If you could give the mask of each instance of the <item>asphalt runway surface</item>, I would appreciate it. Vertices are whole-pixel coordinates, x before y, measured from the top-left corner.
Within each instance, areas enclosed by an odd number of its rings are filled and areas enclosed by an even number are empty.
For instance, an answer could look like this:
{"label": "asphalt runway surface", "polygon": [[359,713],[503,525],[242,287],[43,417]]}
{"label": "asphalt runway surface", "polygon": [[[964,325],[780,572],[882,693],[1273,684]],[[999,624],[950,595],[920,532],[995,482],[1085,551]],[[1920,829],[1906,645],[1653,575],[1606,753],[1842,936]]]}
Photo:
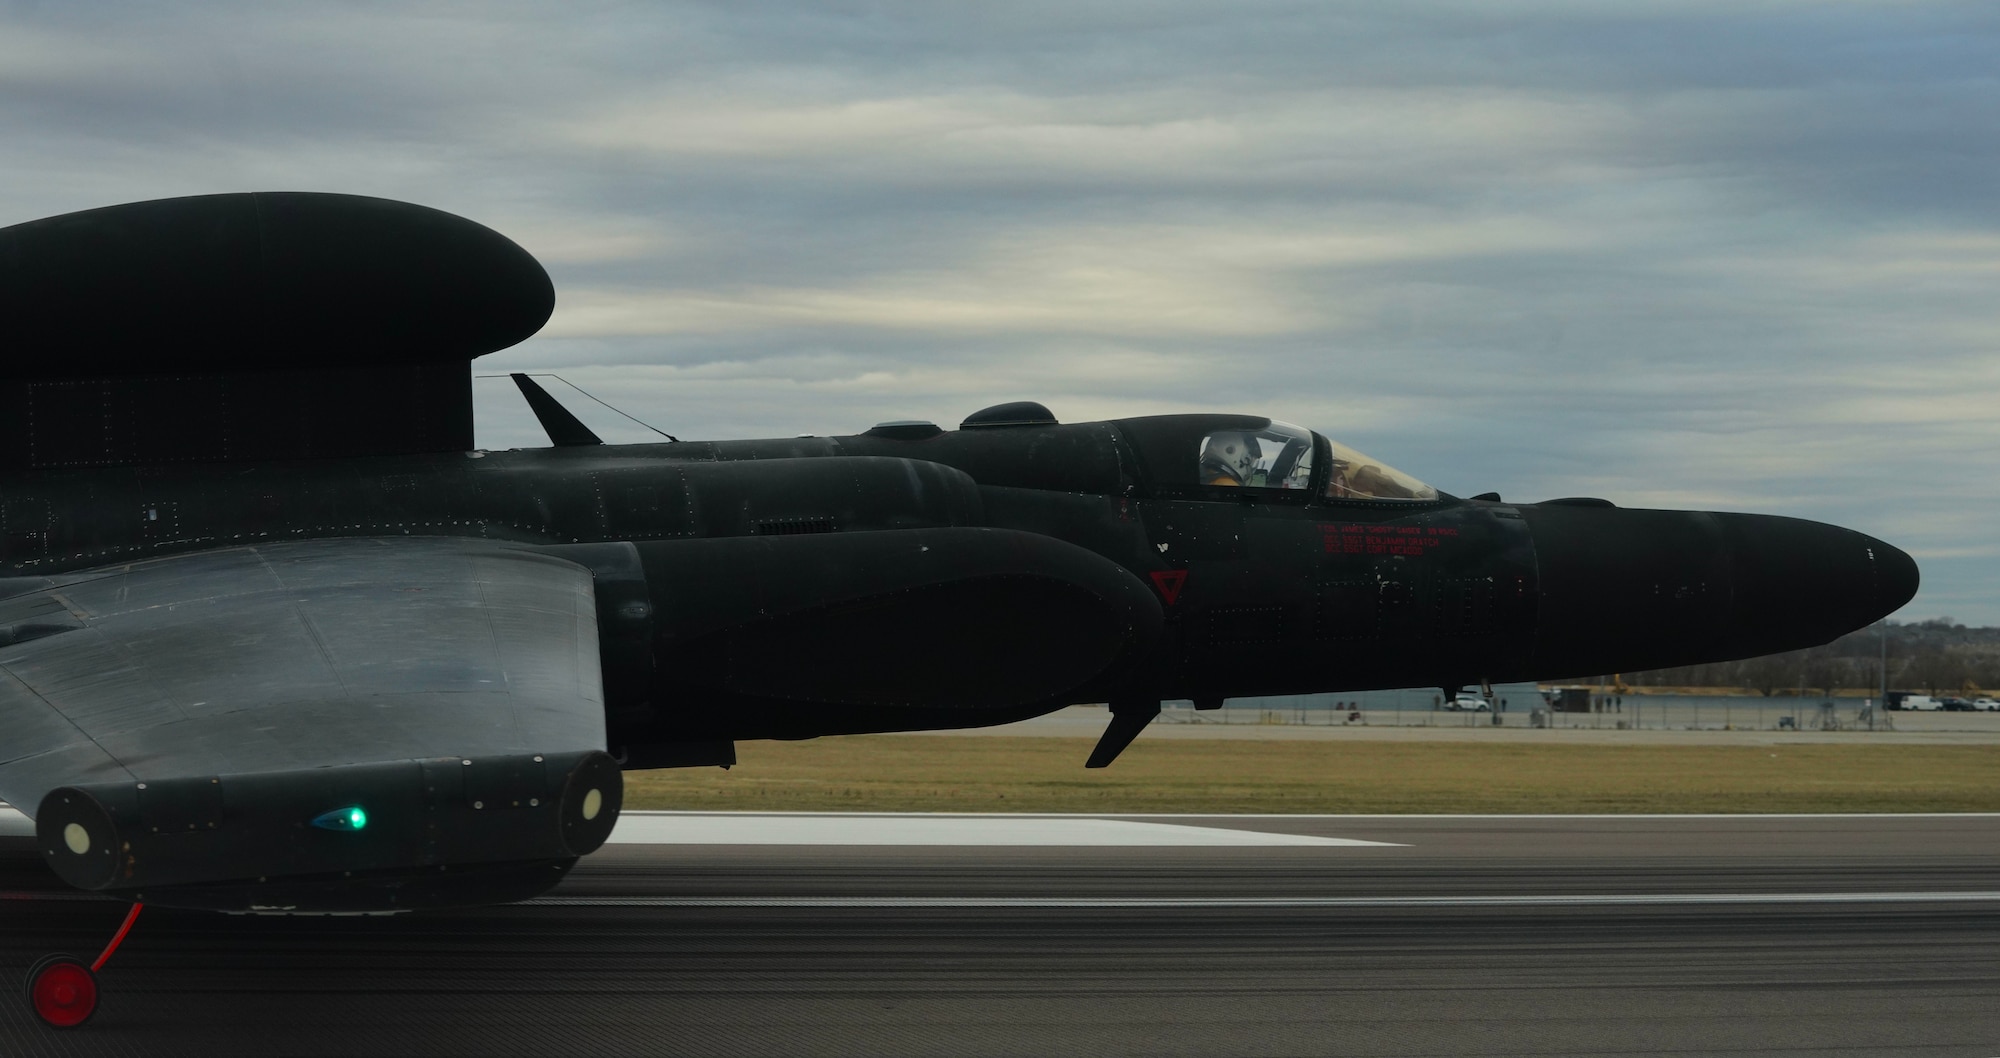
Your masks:
{"label": "asphalt runway surface", "polygon": [[[2000,816],[1732,817],[801,817],[665,815],[621,821],[620,841],[584,861],[552,895],[527,905],[377,918],[251,918],[150,908],[100,978],[106,994],[97,1018],[79,1031],[48,1031],[29,1015],[19,985],[0,1007],[0,1055],[686,1054],[695,1055],[2000,1055]],[[21,837],[0,837],[0,962],[15,976],[49,950],[94,956],[121,920],[123,905],[64,892]]]}

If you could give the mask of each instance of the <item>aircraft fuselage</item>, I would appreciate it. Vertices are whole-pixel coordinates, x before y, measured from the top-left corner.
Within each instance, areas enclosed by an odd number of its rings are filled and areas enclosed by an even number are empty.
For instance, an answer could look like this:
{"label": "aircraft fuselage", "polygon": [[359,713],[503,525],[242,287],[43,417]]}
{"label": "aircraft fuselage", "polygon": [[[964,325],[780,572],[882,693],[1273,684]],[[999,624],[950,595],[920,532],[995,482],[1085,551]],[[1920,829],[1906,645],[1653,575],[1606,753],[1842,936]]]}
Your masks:
{"label": "aircraft fuselage", "polygon": [[[1516,504],[1440,496],[1424,502],[1327,499],[1323,489],[1214,488],[1149,473],[1146,452],[1252,420],[1242,416],[1171,416],[1114,422],[937,431],[914,428],[843,437],[559,448],[260,463],[50,469],[0,482],[6,513],[0,563],[8,576],[49,576],[191,551],[319,537],[469,536],[572,548],[597,573],[613,744],[654,745],[994,723],[1081,701],[1195,699],[1559,678],[1745,656],[1821,643],[1894,609],[1914,590],[1915,565],[1889,545],[1835,526],[1767,516],[1618,509],[1596,500]],[[1018,627],[1052,618],[1006,608],[1021,589],[982,565],[983,586],[920,598],[908,594],[974,575],[946,567],[899,581],[828,573],[837,566],[907,566],[892,548],[872,557],[846,536],[977,529],[1035,536],[1081,549],[1114,566],[1079,578],[1129,576],[1149,598],[1123,601],[1131,631],[1067,650],[1096,633]],[[877,635],[878,666],[911,670],[908,684],[855,676],[851,689],[789,685],[766,675],[715,676],[744,626],[830,605],[829,627]],[[959,637],[921,658],[901,648],[949,610]],[[1000,537],[945,537],[946,552],[1009,547]],[[960,656],[954,643],[1003,638],[988,654]],[[1006,676],[1038,665],[1062,670],[1061,679]],[[743,595],[799,597],[742,611]],[[988,689],[983,697],[951,688],[961,677]]]}

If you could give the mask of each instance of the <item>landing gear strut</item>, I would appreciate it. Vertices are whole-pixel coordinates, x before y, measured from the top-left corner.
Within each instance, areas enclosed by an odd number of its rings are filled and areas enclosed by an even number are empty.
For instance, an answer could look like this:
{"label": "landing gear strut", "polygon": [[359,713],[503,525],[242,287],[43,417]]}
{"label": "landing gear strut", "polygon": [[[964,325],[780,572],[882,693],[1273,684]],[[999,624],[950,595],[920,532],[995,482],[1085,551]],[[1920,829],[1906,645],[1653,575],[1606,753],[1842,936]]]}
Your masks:
{"label": "landing gear strut", "polygon": [[34,1013],[46,1024],[55,1028],[75,1028],[87,1022],[96,1012],[99,996],[96,976],[130,931],[144,905],[135,902],[128,912],[122,925],[97,959],[87,966],[74,956],[63,954],[48,955],[37,961],[27,975],[27,996]]}

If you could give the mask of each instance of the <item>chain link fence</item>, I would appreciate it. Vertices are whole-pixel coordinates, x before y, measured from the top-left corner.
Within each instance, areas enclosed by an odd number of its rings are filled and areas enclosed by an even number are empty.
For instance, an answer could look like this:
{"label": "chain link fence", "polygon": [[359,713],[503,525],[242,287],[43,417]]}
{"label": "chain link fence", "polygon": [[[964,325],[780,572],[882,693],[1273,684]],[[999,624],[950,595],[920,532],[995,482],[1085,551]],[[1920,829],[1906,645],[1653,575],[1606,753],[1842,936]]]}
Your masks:
{"label": "chain link fence", "polygon": [[1459,707],[1435,688],[1226,700],[1222,708],[1198,711],[1188,701],[1166,702],[1158,722],[1180,724],[1435,727],[1486,727],[1625,730],[1754,731],[2000,731],[2000,713],[1908,713],[1882,709],[1874,698],[1735,695],[1640,694],[1592,688],[1542,688],[1532,684],[1495,686],[1483,709]]}

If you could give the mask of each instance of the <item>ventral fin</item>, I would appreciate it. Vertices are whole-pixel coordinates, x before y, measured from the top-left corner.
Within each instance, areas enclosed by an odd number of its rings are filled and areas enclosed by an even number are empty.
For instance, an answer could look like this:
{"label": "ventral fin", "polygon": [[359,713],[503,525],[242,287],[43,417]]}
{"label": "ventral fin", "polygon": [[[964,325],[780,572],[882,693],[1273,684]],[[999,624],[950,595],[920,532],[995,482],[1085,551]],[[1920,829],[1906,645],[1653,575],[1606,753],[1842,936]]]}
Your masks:
{"label": "ventral fin", "polygon": [[1135,740],[1137,736],[1161,711],[1159,701],[1115,701],[1109,704],[1113,718],[1085,764],[1086,768],[1104,768],[1114,760]]}

